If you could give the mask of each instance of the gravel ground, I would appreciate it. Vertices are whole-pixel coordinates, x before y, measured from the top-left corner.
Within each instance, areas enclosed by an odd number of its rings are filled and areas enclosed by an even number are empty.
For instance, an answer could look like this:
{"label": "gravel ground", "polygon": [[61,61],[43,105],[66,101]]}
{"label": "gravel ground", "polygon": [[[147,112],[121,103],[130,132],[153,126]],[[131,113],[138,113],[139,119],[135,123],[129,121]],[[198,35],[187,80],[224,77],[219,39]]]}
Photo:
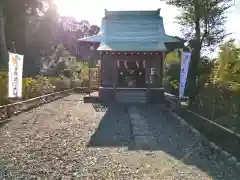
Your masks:
{"label": "gravel ground", "polygon": [[[173,179],[178,180],[224,179],[229,180],[239,179],[234,171],[222,162],[218,162],[210,153],[200,140],[195,138],[190,134],[173,119],[167,118],[168,114],[164,112],[160,112],[160,107],[147,105],[135,107],[119,105],[111,105],[107,108],[100,106],[89,104],[83,104],[81,95],[74,94],[63,99],[58,100],[12,118],[14,120],[0,127],[0,180],[6,179],[21,180],[33,179],[62,180],[74,179],[99,180],[115,179],[120,180],[154,179],[169,180]],[[139,145],[143,139],[146,144],[147,150]],[[140,123],[135,123],[137,117]]]}
{"label": "gravel ground", "polygon": [[[151,134],[147,133],[150,139],[155,139],[147,142],[157,141],[152,143],[155,146],[150,146],[150,150],[154,151],[154,153],[159,155],[164,154],[160,160],[159,158],[158,164],[162,161],[163,165],[158,168],[161,173],[162,174],[153,178],[154,179],[164,179],[199,180],[207,179],[222,180],[236,180],[240,177],[238,173],[232,168],[222,161],[218,159],[211,153],[210,146],[202,141],[201,137],[195,137],[186,129],[180,125],[176,119],[172,119],[168,112],[163,110],[160,113],[159,109],[164,109],[157,105],[144,105],[136,108],[135,110],[142,119],[145,119],[147,125],[144,129],[140,129],[141,133],[148,128],[148,132],[151,132]],[[171,163],[164,164],[168,160],[166,159],[170,159]]]}

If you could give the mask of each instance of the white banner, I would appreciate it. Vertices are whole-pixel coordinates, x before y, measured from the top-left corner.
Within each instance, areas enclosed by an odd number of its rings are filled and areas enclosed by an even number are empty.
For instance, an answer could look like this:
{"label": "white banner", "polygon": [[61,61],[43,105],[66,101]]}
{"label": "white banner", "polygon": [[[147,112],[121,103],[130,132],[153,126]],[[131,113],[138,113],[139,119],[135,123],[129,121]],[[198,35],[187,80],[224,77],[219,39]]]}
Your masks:
{"label": "white banner", "polygon": [[181,55],[181,66],[180,77],[179,92],[179,98],[182,98],[184,95],[185,87],[187,79],[188,72],[189,66],[191,59],[191,52],[182,52]]}
{"label": "white banner", "polygon": [[22,82],[23,66],[23,62],[24,56],[19,54],[11,53],[9,51],[9,64],[8,81],[8,97],[11,98],[21,98],[22,96]]}

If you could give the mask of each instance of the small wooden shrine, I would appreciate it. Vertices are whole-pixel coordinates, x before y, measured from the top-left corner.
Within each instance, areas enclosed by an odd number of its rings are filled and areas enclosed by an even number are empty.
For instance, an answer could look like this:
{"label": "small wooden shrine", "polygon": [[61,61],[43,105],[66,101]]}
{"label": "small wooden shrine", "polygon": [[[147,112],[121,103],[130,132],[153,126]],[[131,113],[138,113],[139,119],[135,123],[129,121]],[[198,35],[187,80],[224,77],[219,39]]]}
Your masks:
{"label": "small wooden shrine", "polygon": [[146,102],[159,103],[163,102],[164,97],[163,78],[163,73],[164,69],[163,64],[166,53],[176,48],[179,48],[183,46],[184,41],[180,38],[167,35],[164,28],[163,19],[160,15],[160,9],[153,11],[109,11],[105,10],[105,16],[102,20],[101,30],[98,34],[90,37],[79,39],[79,45],[87,43],[92,48],[94,47],[100,54],[100,70],[101,84],[99,90],[100,99],[104,101],[108,101],[112,100],[122,102],[127,101],[148,103]]}

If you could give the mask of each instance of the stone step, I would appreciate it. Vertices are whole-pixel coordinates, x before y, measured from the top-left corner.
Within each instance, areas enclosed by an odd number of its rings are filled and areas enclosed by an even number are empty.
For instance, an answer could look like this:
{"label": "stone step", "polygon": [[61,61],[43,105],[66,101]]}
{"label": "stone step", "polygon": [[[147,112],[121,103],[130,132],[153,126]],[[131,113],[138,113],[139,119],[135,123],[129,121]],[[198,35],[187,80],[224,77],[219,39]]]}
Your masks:
{"label": "stone step", "polygon": [[145,104],[148,102],[145,100],[117,100],[118,103],[136,103]]}
{"label": "stone step", "polygon": [[131,96],[146,96],[146,93],[144,92],[116,92],[116,95],[120,95]]}
{"label": "stone step", "polygon": [[133,102],[146,103],[147,102],[147,98],[129,98],[123,97],[119,98],[121,97],[116,97],[116,101],[119,102]]}
{"label": "stone step", "polygon": [[131,93],[133,92],[129,93],[116,92],[116,95],[120,95],[129,96],[146,96],[146,93],[133,93],[135,92]]}
{"label": "stone step", "polygon": [[137,91],[131,90],[133,91],[129,90],[125,90],[123,91],[117,91],[116,94],[116,101],[122,103],[146,103],[147,101],[147,95],[145,91]]}
{"label": "stone step", "polygon": [[117,99],[123,99],[121,98],[132,99],[143,99],[144,100],[148,98],[144,96],[124,96],[120,95],[122,96],[116,96]]}

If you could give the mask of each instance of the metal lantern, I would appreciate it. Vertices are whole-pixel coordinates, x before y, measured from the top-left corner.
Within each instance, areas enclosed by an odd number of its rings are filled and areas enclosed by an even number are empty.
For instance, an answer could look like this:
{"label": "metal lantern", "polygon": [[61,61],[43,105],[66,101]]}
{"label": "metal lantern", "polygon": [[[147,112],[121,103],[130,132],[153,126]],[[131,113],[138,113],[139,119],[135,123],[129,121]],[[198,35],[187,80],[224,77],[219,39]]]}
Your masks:
{"label": "metal lantern", "polygon": [[91,45],[89,49],[91,50],[89,51],[94,51],[95,49],[93,45]]}

